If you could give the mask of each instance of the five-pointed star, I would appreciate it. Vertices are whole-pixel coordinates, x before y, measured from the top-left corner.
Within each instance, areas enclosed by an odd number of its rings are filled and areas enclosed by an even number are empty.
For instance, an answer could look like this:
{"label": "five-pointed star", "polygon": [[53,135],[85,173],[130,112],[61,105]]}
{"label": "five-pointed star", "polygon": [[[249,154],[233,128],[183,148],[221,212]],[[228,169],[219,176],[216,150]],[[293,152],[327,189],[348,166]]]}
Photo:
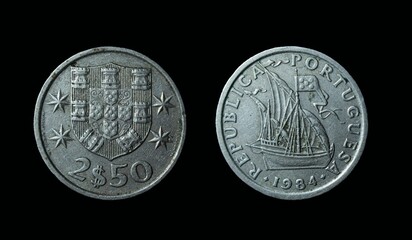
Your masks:
{"label": "five-pointed star", "polygon": [[46,104],[50,105],[54,105],[54,107],[53,111],[54,113],[57,109],[61,109],[64,113],[64,105],[68,105],[69,103],[65,100],[68,96],[68,94],[64,95],[62,95],[60,88],[55,96],[50,93],[49,92],[50,97],[51,95],[52,101],[51,101]]}
{"label": "five-pointed star", "polygon": [[160,145],[164,145],[167,150],[167,146],[166,143],[171,143],[169,135],[170,132],[163,132],[162,127],[159,127],[159,129],[158,133],[151,131],[154,137],[148,142],[155,142],[155,149],[157,149]]}
{"label": "five-pointed star", "polygon": [[165,109],[168,115],[169,113],[169,108],[171,108],[175,107],[174,105],[170,103],[170,101],[173,96],[165,97],[164,92],[162,92],[160,98],[160,99],[157,97],[153,95],[153,96],[157,102],[154,104],[152,105],[155,107],[159,107],[157,113],[158,114],[164,110],[162,109]]}
{"label": "five-pointed star", "polygon": [[71,129],[64,131],[62,124],[61,125],[59,131],[59,132],[54,129],[51,130],[54,132],[54,136],[53,136],[48,139],[56,141],[56,143],[55,148],[57,148],[61,143],[65,148],[66,146],[66,141],[68,141],[73,140],[68,136],[67,136]]}

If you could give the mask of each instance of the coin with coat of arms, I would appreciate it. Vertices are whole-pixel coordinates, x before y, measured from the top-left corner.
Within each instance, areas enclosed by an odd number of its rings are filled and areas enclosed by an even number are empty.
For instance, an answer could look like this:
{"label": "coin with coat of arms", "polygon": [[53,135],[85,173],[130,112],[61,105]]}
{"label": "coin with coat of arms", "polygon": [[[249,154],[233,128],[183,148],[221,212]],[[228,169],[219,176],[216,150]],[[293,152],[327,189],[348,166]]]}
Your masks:
{"label": "coin with coat of arms", "polygon": [[165,177],[175,164],[183,147],[186,127],[185,112],[180,94],[170,76],[156,63],[142,54],[125,48],[109,47],[100,47],[81,52],[69,58],[54,70],[43,86],[37,100],[34,119],[34,130],[38,148],[44,161],[57,178],[68,187],[84,195],[95,198],[112,200],[128,198],[142,193],[154,186]]}
{"label": "coin with coat of arms", "polygon": [[363,97],[356,83],[347,71],[338,63],[326,55],[314,50],[298,47],[280,47],[264,51],[248,59],[235,71],[226,84],[219,100],[216,117],[216,126],[219,143],[224,156],[230,167],[240,179],[256,190],[269,196],[282,199],[304,199],[313,197],[329,191],[349,175],[361,157],[365,144],[368,126],[367,115]]}

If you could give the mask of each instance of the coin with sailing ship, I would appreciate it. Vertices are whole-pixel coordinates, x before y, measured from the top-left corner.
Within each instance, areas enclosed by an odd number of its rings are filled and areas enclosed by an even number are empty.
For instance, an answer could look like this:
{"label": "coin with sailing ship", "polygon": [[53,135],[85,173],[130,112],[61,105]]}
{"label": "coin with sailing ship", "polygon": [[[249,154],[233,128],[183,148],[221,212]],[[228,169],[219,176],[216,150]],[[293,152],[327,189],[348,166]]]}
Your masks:
{"label": "coin with sailing ship", "polygon": [[181,151],[185,135],[185,113],[181,97],[173,81],[159,65],[144,55],[129,49],[113,47],[101,47],[87,50],[74,55],[55,69],[45,83],[37,99],[34,120],[34,131],[39,150],[46,164],[59,180],[72,189],[84,195],[95,198],[112,200],[128,198],[143,193],[160,182],[173,167]]}
{"label": "coin with sailing ship", "polygon": [[272,197],[283,199],[304,199],[316,196],[328,191],[345,179],[354,168],[362,154],[365,144],[368,126],[367,115],[363,97],[356,83],[347,71],[338,63],[324,54],[314,50],[300,47],[280,47],[267,50],[252,57],[243,63],[228,80],[221,94],[216,115],[216,127],[219,144],[225,159],[237,176],[254,189]]}

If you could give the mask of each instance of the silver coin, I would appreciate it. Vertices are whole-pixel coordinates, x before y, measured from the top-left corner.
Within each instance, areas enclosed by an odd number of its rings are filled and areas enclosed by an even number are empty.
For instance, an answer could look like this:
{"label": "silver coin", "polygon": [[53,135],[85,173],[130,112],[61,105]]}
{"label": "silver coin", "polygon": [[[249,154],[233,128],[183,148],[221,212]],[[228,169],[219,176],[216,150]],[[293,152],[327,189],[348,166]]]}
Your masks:
{"label": "silver coin", "polygon": [[128,49],[112,47],[100,47],[81,52],[71,57],[55,69],[45,83],[37,99],[34,120],[34,131],[39,151],[47,166],[62,183],[79,193],[94,198],[111,200],[128,198],[143,193],[161,181],[172,168],[176,162],[182,149],[185,136],[186,124],[184,108],[181,97],[173,81],[161,67],[149,58],[137,52]]}
{"label": "silver coin", "polygon": [[248,59],[236,70],[225,85],[218,104],[216,116],[216,124],[218,140],[225,159],[237,176],[252,188],[266,195],[282,199],[306,199],[325,193],[345,179],[355,166],[362,154],[365,144],[368,126],[367,115],[363,97],[357,85],[348,72],[334,60],[318,51],[299,47],[280,47],[264,51]]}

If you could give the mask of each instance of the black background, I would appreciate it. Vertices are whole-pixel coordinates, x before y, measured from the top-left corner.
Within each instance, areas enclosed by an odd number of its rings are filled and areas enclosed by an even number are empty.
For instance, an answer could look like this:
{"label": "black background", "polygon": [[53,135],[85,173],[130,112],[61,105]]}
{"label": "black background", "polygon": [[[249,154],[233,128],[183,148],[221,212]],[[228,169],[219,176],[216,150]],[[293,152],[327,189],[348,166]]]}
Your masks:
{"label": "black background", "polygon": [[[40,218],[47,219],[47,224],[60,226],[63,231],[69,224],[74,228],[98,228],[107,231],[112,227],[121,225],[123,230],[133,231],[138,234],[137,229],[162,229],[170,225],[181,226],[176,228],[177,233],[186,232],[190,223],[191,229],[206,234],[234,225],[230,231],[256,231],[265,232],[270,229],[288,229],[288,234],[303,229],[334,229],[338,232],[349,226],[363,228],[365,222],[378,222],[384,212],[391,212],[381,190],[388,180],[382,180],[382,170],[380,160],[373,153],[378,147],[376,113],[379,107],[376,100],[379,95],[378,76],[371,76],[370,70],[379,59],[375,45],[379,37],[376,19],[364,16],[362,10],[354,11],[350,8],[339,11],[321,11],[311,10],[295,13],[288,7],[281,16],[261,8],[258,12],[222,10],[216,7],[205,8],[203,12],[182,10],[178,12],[158,13],[154,7],[149,7],[144,14],[135,9],[111,16],[106,16],[108,8],[93,15],[70,12],[61,15],[54,12],[44,13],[45,20],[32,18],[34,22],[27,21],[21,36],[25,39],[24,53],[18,59],[33,63],[25,69],[29,74],[25,80],[27,95],[28,116],[24,118],[27,129],[26,147],[21,151],[26,156],[19,171],[26,176],[19,185],[18,192],[20,220],[34,223]],[[151,190],[130,199],[111,201],[96,200],[79,194],[66,187],[49,171],[38,152],[32,128],[32,122],[36,98],[42,86],[53,70],[66,59],[81,51],[100,46],[112,46],[128,48],[140,52],[159,64],[171,77],[179,90],[186,109],[187,131],[183,150],[178,161],[169,174]],[[280,200],[266,196],[254,190],[241,181],[231,170],[222,155],[217,140],[215,126],[215,113],[220,94],[225,83],[238,66],[252,56],[264,50],[281,46],[300,46],[314,49],[327,55],[342,65],[356,81],[364,96],[369,116],[369,133],[364,152],[353,172],[340,184],[328,192],[310,199],[295,201]]]}

